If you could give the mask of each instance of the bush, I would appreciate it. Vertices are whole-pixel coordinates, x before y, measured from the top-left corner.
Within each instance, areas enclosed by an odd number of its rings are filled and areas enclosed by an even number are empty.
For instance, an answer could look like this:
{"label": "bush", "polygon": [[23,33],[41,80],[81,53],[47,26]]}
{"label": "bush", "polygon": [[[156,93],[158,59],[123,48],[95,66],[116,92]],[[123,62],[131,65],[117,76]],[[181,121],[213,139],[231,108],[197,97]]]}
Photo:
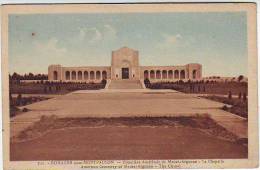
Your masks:
{"label": "bush", "polygon": [[22,112],[28,112],[30,110],[26,108],[24,108],[23,107]]}
{"label": "bush", "polygon": [[106,79],[102,79],[101,84],[106,85],[107,81]]}
{"label": "bush", "polygon": [[238,97],[240,100],[242,95],[240,91]]}
{"label": "bush", "polygon": [[144,81],[145,86],[149,88],[151,84],[149,79],[147,78],[145,78]]}
{"label": "bush", "polygon": [[232,99],[232,92],[230,90],[228,94],[228,99]]}
{"label": "bush", "polygon": [[225,105],[221,108],[225,111],[229,110],[227,109],[229,108]]}
{"label": "bush", "polygon": [[44,86],[44,91],[45,95],[47,92],[47,88],[48,87]]}
{"label": "bush", "polygon": [[247,98],[247,97],[246,93],[243,93],[243,101],[246,102]]}
{"label": "bush", "polygon": [[18,112],[20,111],[19,108],[18,108],[15,106],[11,106],[10,109],[10,117],[14,117],[17,113]]}
{"label": "bush", "polygon": [[16,104],[17,106],[21,105],[22,101],[22,95],[20,94],[19,93],[17,97]]}

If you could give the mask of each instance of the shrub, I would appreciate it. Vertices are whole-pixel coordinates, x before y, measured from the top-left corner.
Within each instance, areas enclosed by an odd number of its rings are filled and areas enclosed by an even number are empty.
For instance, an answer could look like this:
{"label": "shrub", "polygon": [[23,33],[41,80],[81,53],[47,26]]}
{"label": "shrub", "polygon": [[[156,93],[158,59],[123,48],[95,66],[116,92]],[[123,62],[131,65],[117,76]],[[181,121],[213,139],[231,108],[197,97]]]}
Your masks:
{"label": "shrub", "polygon": [[228,94],[228,99],[232,99],[232,92],[230,90]]}
{"label": "shrub", "polygon": [[106,85],[107,81],[106,79],[102,79],[101,84]]}
{"label": "shrub", "polygon": [[18,108],[15,106],[10,106],[10,117],[14,117],[17,113],[18,111],[19,113],[19,108]]}
{"label": "shrub", "polygon": [[240,91],[238,97],[240,100],[242,95]]}
{"label": "shrub", "polygon": [[26,108],[24,108],[23,107],[22,112],[28,112],[30,110]]}
{"label": "shrub", "polygon": [[243,80],[244,76],[242,75],[241,74],[238,78],[238,82],[241,82],[239,81]]}
{"label": "shrub", "polygon": [[183,80],[179,80],[178,82],[179,84],[183,84],[185,82]]}
{"label": "shrub", "polygon": [[221,108],[225,111],[229,110],[227,109],[229,108],[225,105]]}
{"label": "shrub", "polygon": [[243,101],[246,102],[247,98],[247,97],[246,93],[243,93]]}
{"label": "shrub", "polygon": [[144,82],[145,86],[149,88],[151,84],[149,79],[147,78],[145,78]]}
{"label": "shrub", "polygon": [[44,86],[44,91],[45,95],[47,92],[47,88],[48,87]]}
{"label": "shrub", "polygon": [[18,94],[16,102],[16,105],[19,105],[17,106],[21,105],[22,101],[22,95],[20,94]]}

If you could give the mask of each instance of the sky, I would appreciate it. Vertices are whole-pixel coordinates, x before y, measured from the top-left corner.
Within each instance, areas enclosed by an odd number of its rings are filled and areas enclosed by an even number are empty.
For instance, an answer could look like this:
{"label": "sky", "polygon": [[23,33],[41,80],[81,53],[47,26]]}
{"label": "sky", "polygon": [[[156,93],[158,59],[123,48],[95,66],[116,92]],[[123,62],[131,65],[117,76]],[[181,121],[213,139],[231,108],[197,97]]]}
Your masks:
{"label": "sky", "polygon": [[20,74],[29,73],[47,73],[49,64],[60,64],[64,66],[111,66],[111,52],[125,46],[135,49],[139,51],[139,60],[141,66],[157,65],[161,66],[168,65],[184,65],[190,63],[198,63],[202,64],[203,76],[230,76],[247,75],[247,21],[245,12],[232,12],[188,13],[173,12],[169,13],[120,13],[62,14],[16,14],[9,15],[9,73],[16,72]]}

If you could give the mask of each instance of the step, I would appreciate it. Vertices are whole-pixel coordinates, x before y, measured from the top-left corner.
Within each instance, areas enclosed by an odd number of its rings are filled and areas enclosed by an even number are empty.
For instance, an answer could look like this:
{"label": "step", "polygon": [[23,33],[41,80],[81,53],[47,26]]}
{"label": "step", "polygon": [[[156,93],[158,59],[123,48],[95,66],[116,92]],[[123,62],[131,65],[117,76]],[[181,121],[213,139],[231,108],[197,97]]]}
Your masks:
{"label": "step", "polygon": [[108,88],[111,89],[142,89],[142,86],[140,80],[111,80],[110,84]]}

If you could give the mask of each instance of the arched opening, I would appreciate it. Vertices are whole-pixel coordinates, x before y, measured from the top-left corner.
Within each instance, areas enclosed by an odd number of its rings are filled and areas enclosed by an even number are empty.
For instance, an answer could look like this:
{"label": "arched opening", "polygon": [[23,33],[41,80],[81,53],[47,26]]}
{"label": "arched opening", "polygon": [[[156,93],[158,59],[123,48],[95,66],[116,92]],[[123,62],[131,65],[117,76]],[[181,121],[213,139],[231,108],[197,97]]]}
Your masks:
{"label": "arched opening", "polygon": [[162,71],[158,70],[156,72],[156,79],[161,79],[161,72]]}
{"label": "arched opening", "polygon": [[150,78],[153,79],[155,78],[155,74],[154,70],[151,70],[150,73]]}
{"label": "arched opening", "polygon": [[196,78],[197,71],[195,70],[193,70],[192,77],[193,79],[197,79]]}
{"label": "arched opening", "polygon": [[58,75],[57,71],[54,71],[53,74],[53,78],[54,80],[58,80]]}
{"label": "arched opening", "polygon": [[107,79],[107,72],[106,71],[102,71],[102,79]]}
{"label": "arched opening", "polygon": [[66,71],[65,74],[66,80],[70,80],[70,71]]}
{"label": "arched opening", "polygon": [[173,77],[173,72],[174,71],[170,70],[168,72],[168,79],[172,79]]}
{"label": "arched opening", "polygon": [[179,79],[179,72],[180,71],[176,70],[174,72],[174,77],[175,79]]}
{"label": "arched opening", "polygon": [[90,71],[90,79],[93,80],[94,80],[95,75],[94,77],[94,71]]}
{"label": "arched opening", "polygon": [[144,79],[149,79],[148,70],[145,70],[144,73]]}
{"label": "arched opening", "polygon": [[98,79],[98,81],[101,77],[101,72],[100,71],[96,71],[96,79]]}
{"label": "arched opening", "polygon": [[78,80],[82,80],[82,71],[78,71]]}
{"label": "arched opening", "polygon": [[180,75],[180,79],[185,79],[185,71],[183,70],[181,70]]}
{"label": "arched opening", "polygon": [[76,80],[76,71],[72,71],[72,80]]}
{"label": "arched opening", "polygon": [[168,71],[164,70],[162,72],[162,77],[163,79],[167,79],[167,72]]}
{"label": "arched opening", "polygon": [[88,80],[88,71],[84,71],[84,80]]}

